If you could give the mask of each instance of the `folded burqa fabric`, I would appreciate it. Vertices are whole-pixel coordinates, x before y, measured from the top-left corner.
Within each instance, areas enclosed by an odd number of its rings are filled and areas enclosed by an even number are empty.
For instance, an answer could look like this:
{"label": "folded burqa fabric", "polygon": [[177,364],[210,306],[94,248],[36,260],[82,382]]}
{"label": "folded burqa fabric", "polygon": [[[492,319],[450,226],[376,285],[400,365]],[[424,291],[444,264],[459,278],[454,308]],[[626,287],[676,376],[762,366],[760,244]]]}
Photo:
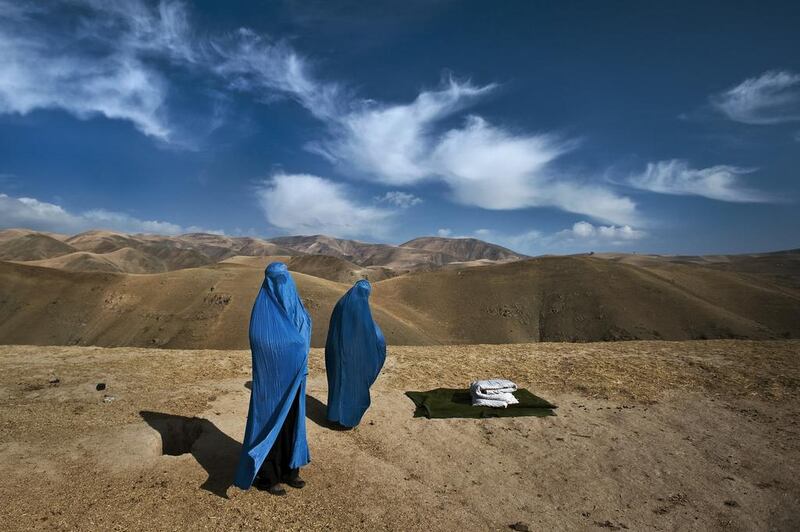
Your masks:
{"label": "folded burqa fabric", "polygon": [[514,397],[513,393],[517,390],[516,384],[511,381],[503,379],[475,380],[470,385],[470,391],[473,406],[484,406],[504,408],[510,405],[518,404],[518,400]]}
{"label": "folded burqa fabric", "polygon": [[373,320],[369,306],[370,284],[367,280],[360,280],[338,301],[331,317],[325,351],[325,359],[328,384],[328,396],[327,419],[347,427],[357,426],[370,404],[370,396],[369,389],[376,379],[384,363],[386,354],[386,345],[384,337],[379,327]]}
{"label": "folded burqa fabric", "polygon": [[290,464],[290,468],[298,468],[310,462],[305,426],[305,388],[311,332],[311,320],[299,297],[293,280],[285,264],[276,261],[268,266],[265,277],[252,309],[249,332],[252,355],[253,378],[249,409],[242,450],[235,478],[235,485],[242,489],[248,489],[272,447],[286,419],[294,400],[298,397],[298,412]]}

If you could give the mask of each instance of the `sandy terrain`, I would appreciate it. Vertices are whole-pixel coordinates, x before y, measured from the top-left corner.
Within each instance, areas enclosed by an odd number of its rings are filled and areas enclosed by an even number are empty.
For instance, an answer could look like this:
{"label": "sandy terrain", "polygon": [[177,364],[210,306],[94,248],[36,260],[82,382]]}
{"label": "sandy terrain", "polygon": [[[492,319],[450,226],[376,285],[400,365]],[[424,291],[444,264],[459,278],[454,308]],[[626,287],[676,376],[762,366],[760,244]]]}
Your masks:
{"label": "sandy terrain", "polygon": [[[307,423],[313,461],[304,471],[308,486],[282,497],[230,487],[248,402],[249,353],[244,351],[193,351],[123,348],[0,346],[0,529],[201,530],[269,529],[509,530],[511,523],[524,522],[533,530],[797,530],[800,517],[800,341],[722,341],[391,347],[385,368],[374,388],[373,405],[360,426],[352,431],[331,430],[324,421],[326,390],[321,350],[311,354]],[[475,377],[501,376],[513,379],[559,405],[557,417],[472,420],[413,419],[413,403],[402,395],[404,390],[463,385]]]}

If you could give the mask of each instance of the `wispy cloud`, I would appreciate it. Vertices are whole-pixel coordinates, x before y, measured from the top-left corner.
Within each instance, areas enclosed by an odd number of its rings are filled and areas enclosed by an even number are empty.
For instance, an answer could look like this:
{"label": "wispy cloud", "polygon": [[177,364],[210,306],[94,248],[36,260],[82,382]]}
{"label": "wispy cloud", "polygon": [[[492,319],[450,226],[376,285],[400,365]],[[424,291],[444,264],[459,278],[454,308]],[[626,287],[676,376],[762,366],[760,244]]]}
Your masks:
{"label": "wispy cloud", "polygon": [[412,194],[399,191],[389,191],[383,195],[375,198],[378,202],[384,202],[400,208],[408,208],[423,203],[422,199]]}
{"label": "wispy cloud", "polygon": [[616,223],[633,223],[639,219],[634,202],[599,184],[584,183],[557,169],[553,162],[576,147],[577,143],[551,134],[529,134],[513,132],[491,124],[479,116],[469,115],[462,127],[441,130],[440,124],[443,119],[461,111],[494,89],[494,85],[478,86],[450,79],[440,91],[422,91],[411,104],[381,105],[371,102],[353,112],[331,119],[331,138],[313,145],[313,149],[341,167],[350,175],[387,185],[413,185],[425,180],[445,182],[455,202],[487,209],[502,210],[549,206]]}
{"label": "wispy cloud", "polygon": [[477,115],[463,116],[461,126],[450,126],[451,121],[496,90],[495,83],[481,85],[448,77],[437,90],[422,90],[408,102],[388,103],[357,96],[342,83],[316,79],[308,60],[284,41],[270,39],[245,27],[229,35],[201,35],[193,29],[186,7],[180,2],[164,0],[157,4],[136,0],[125,2],[102,2],[94,0],[21,4],[0,0],[0,8],[11,14],[0,21],[0,113],[27,113],[39,109],[62,109],[84,119],[97,115],[129,121],[146,135],[181,145],[181,128],[170,114],[171,83],[162,64],[167,63],[210,78],[232,90],[244,92],[263,102],[285,97],[298,103],[324,124],[327,134],[307,146],[336,165],[344,175],[390,186],[413,186],[428,180],[446,184],[453,202],[495,210],[553,207],[611,223],[636,223],[639,219],[634,202],[595,180],[582,180],[559,167],[562,156],[575,149],[578,143],[547,132],[513,131]]}
{"label": "wispy cloud", "polygon": [[148,58],[153,55],[183,61],[192,61],[192,53],[188,41],[186,17],[181,4],[163,3],[155,9],[137,1],[109,3],[77,0],[69,5],[57,2],[38,4],[0,1],[0,11],[11,14],[0,18],[0,112],[25,114],[38,109],[62,109],[80,118],[89,118],[97,115],[130,121],[144,134],[168,141],[173,134],[164,109],[167,92],[167,82],[157,69],[148,64]]}
{"label": "wispy cloud", "polygon": [[711,97],[711,104],[730,119],[739,122],[756,125],[767,125],[800,120],[800,75],[789,71],[768,71],[757,77],[747,79],[734,87]]}
{"label": "wispy cloud", "polygon": [[0,228],[24,227],[37,230],[64,233],[75,233],[91,229],[102,229],[134,233],[147,233],[173,235],[194,232],[225,234],[220,230],[210,230],[195,226],[186,227],[170,222],[154,220],[143,220],[127,214],[103,209],[94,209],[79,213],[70,212],[59,205],[27,197],[13,197],[0,193]]}
{"label": "wispy cloud", "polygon": [[445,238],[450,237],[453,233],[453,231],[449,228],[441,228],[437,230],[437,236]]}
{"label": "wispy cloud", "polygon": [[[164,0],[157,3],[135,0],[103,2],[96,0],[65,0],[42,3],[24,3],[0,0],[0,10],[4,15],[0,20],[0,113],[26,114],[40,109],[61,109],[83,120],[97,116],[128,121],[144,134],[174,146],[190,147],[198,127],[196,118],[177,117],[171,106],[175,87],[170,78],[176,70],[190,71],[210,82],[241,90],[259,88],[262,99],[289,94],[323,118],[322,102],[336,86],[313,84],[307,81],[305,61],[286,44],[272,42],[245,28],[231,35],[200,35],[194,30],[187,7],[180,1]],[[219,125],[218,101],[211,97],[209,120],[201,129],[210,132]]]}
{"label": "wispy cloud", "polygon": [[552,162],[576,147],[576,142],[559,138],[555,135],[515,133],[489,123],[479,116],[469,116],[462,127],[441,130],[441,122],[472,106],[496,89],[496,84],[478,85],[448,77],[438,90],[423,90],[409,103],[385,103],[356,97],[340,84],[315,80],[306,60],[283,43],[273,43],[246,30],[233,45],[216,44],[216,49],[227,59],[217,70],[233,76],[231,82],[236,89],[270,94],[276,90],[296,100],[328,127],[328,138],[308,143],[309,149],[335,164],[345,175],[386,185],[412,186],[424,181],[441,181],[449,187],[452,199],[458,203],[489,209],[518,209],[530,207],[549,206],[616,223],[633,223],[639,218],[633,201],[600,184],[583,183],[554,168]]}
{"label": "wispy cloud", "polygon": [[332,133],[331,138],[314,145],[314,150],[346,169],[366,178],[393,185],[407,185],[431,177],[430,158],[432,145],[435,141],[433,128],[441,120],[461,110],[493,89],[493,85],[478,87],[468,82],[459,82],[450,78],[442,89],[434,91],[423,91],[409,104],[383,104],[369,100],[353,102],[356,110],[334,117],[329,124]]}
{"label": "wispy cloud", "polygon": [[240,91],[252,92],[265,101],[269,102],[279,95],[291,97],[320,120],[334,120],[342,114],[340,107],[346,103],[343,89],[339,84],[331,82],[320,82],[314,79],[309,71],[308,60],[284,42],[271,40],[247,28],[243,28],[232,35],[213,39],[209,45],[220,61],[212,65],[212,70],[225,79],[230,88]]}
{"label": "wispy cloud", "polygon": [[373,236],[383,236],[388,229],[388,221],[397,212],[392,209],[375,207],[357,202],[346,185],[313,175],[303,174],[277,174],[257,186],[257,194],[259,203],[268,222],[273,226],[289,232],[301,234],[325,234],[342,237]]}
{"label": "wispy cloud", "polygon": [[772,200],[763,193],[748,188],[740,182],[742,176],[751,173],[756,170],[726,165],[719,165],[701,169],[692,169],[686,161],[674,159],[648,164],[643,173],[629,177],[628,183],[635,188],[664,194],[683,195],[694,195],[722,201],[743,203],[750,202],[768,202]]}

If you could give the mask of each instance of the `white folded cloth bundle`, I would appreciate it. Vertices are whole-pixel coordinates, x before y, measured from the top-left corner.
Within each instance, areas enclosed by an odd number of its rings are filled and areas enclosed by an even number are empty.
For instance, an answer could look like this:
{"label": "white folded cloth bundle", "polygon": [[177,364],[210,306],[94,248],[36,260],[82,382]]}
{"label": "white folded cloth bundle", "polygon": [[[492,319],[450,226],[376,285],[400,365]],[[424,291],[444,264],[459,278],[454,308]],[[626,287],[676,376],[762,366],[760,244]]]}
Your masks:
{"label": "white folded cloth bundle", "polygon": [[513,392],[517,390],[517,385],[509,380],[499,379],[473,381],[470,385],[470,391],[472,399],[472,406],[485,406],[501,408],[505,408],[509,405],[518,404],[518,400],[514,397]]}

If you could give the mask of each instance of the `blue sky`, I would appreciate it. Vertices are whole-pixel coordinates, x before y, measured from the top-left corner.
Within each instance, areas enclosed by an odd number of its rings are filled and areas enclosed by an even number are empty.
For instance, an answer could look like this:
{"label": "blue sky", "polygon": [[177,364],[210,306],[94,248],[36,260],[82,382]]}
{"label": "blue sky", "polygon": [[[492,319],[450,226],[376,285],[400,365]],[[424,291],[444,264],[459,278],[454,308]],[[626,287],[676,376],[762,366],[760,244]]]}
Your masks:
{"label": "blue sky", "polygon": [[732,253],[800,247],[800,178],[800,3],[500,2],[174,2],[76,0],[45,2],[0,1],[0,227],[23,227],[71,233],[93,228],[172,234],[197,230],[263,236],[318,233],[396,244],[420,235],[475,236],[531,254],[610,250],[667,253]]}

